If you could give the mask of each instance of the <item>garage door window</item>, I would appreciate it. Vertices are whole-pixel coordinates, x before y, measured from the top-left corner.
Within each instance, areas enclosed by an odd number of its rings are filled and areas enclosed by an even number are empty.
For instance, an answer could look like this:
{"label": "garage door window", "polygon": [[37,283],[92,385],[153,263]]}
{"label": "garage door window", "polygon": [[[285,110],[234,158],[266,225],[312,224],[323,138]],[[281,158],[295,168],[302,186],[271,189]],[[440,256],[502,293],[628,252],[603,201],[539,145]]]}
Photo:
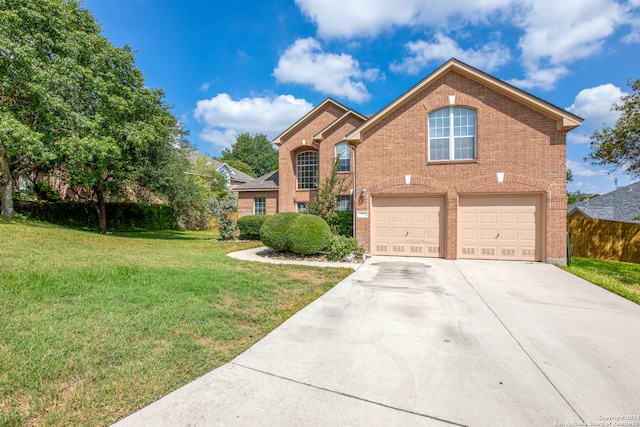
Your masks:
{"label": "garage door window", "polygon": [[476,159],[476,112],[471,109],[459,107],[452,107],[439,110],[429,113],[429,161],[472,160]]}

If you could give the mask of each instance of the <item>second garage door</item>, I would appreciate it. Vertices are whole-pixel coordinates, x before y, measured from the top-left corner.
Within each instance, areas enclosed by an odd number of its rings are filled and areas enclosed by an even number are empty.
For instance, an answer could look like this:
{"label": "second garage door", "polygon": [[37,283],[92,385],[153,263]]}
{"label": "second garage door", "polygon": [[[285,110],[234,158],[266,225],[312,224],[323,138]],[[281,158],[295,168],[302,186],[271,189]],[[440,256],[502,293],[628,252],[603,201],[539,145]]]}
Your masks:
{"label": "second garage door", "polygon": [[372,235],[371,250],[373,254],[380,255],[423,256],[440,257],[444,256],[444,246],[442,242],[444,235],[444,197],[381,197],[372,198]]}
{"label": "second garage door", "polygon": [[540,261],[541,256],[542,211],[541,206],[541,197],[537,195],[499,195],[495,196],[461,196],[459,200],[459,227],[458,258]]}

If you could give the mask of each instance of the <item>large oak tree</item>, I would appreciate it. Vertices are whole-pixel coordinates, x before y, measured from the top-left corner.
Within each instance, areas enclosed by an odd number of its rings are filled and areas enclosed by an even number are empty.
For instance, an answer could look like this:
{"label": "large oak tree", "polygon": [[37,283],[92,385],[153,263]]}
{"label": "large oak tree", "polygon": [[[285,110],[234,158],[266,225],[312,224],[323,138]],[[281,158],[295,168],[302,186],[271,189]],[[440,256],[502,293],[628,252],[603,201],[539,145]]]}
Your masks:
{"label": "large oak tree", "polygon": [[[155,185],[150,175],[160,172],[174,172],[173,192],[183,183],[178,182],[183,173],[177,173],[184,163],[186,141],[181,128],[163,100],[163,91],[147,88],[144,84],[144,77],[136,67],[131,47],[114,47],[100,32],[100,28],[91,13],[74,0],[0,0],[0,161],[0,182],[2,190],[2,214],[9,217],[13,212],[12,203],[13,183],[17,177],[53,162],[67,174],[68,182],[80,195],[92,201],[96,207],[100,232],[106,232],[105,202],[108,197],[113,199],[124,193]],[[167,190],[166,186],[156,185],[155,190]]]}
{"label": "large oak tree", "polygon": [[264,134],[254,134],[244,133],[236,136],[236,142],[229,148],[222,150],[222,161],[229,159],[236,159],[250,165],[255,175],[260,176],[278,169],[278,152],[273,145]]}
{"label": "large oak tree", "polygon": [[611,166],[615,169],[620,169],[633,176],[640,176],[640,78],[629,84],[634,92],[621,98],[620,103],[613,105],[612,110],[621,112],[619,119],[613,127],[605,127],[592,135],[590,158],[594,164],[607,166]]}

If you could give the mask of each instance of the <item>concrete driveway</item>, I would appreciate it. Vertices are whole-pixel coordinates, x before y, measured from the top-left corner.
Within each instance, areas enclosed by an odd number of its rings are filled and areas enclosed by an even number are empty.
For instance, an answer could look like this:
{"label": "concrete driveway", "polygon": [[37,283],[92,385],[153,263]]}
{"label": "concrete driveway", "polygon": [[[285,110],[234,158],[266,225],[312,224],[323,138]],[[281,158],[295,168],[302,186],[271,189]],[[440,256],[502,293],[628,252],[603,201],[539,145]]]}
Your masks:
{"label": "concrete driveway", "polygon": [[215,425],[332,426],[413,425],[436,426],[548,426],[571,425],[640,425],[640,307],[550,265],[537,263],[373,257],[360,269],[232,361],[119,422],[117,426],[208,426]]}

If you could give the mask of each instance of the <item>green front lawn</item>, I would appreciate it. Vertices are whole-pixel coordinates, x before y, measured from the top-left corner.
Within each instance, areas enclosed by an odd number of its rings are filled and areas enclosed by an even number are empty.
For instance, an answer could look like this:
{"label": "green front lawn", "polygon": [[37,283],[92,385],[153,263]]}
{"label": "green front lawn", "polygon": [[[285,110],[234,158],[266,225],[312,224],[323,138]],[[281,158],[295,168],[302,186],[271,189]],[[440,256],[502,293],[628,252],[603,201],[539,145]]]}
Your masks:
{"label": "green front lawn", "polygon": [[228,258],[225,253],[257,246],[252,243],[212,243],[213,232],[174,231],[120,234],[108,236],[68,229],[30,220],[0,218],[0,425],[108,425],[232,359],[297,311],[325,292],[350,273],[348,269],[327,269],[242,262]]}
{"label": "green front lawn", "polygon": [[580,277],[628,299],[640,305],[640,265],[638,264],[619,262],[604,260],[573,257],[572,259],[571,266],[564,269]]}

